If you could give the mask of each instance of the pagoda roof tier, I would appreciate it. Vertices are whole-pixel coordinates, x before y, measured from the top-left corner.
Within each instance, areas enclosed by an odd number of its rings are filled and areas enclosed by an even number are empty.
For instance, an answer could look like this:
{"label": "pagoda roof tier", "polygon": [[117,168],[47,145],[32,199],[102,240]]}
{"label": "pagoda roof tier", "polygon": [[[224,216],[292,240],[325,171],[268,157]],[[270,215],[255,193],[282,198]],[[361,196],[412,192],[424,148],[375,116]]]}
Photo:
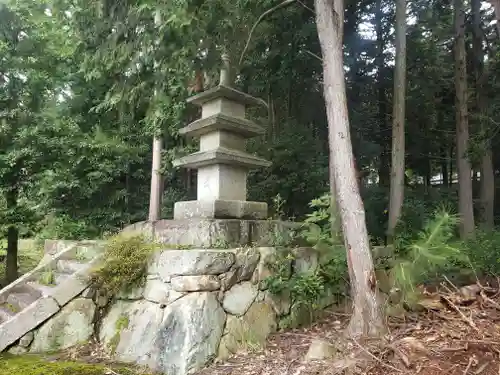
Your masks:
{"label": "pagoda roof tier", "polygon": [[265,105],[264,101],[247,94],[224,85],[218,85],[218,86],[198,94],[194,96],[187,99],[187,102],[201,107],[204,103],[221,98],[223,98],[234,101],[240,104],[243,104],[249,106],[254,106]]}
{"label": "pagoda roof tier", "polygon": [[234,133],[246,138],[251,138],[265,133],[265,130],[260,126],[249,120],[243,118],[230,116],[222,113],[218,113],[208,117],[197,120],[179,130],[179,133],[191,137],[198,137],[216,131],[222,130]]}
{"label": "pagoda roof tier", "polygon": [[176,168],[181,166],[185,168],[196,169],[207,166],[219,164],[222,164],[241,167],[248,169],[263,167],[270,167],[271,162],[261,158],[245,152],[221,147],[211,150],[197,152],[173,161],[173,164]]}

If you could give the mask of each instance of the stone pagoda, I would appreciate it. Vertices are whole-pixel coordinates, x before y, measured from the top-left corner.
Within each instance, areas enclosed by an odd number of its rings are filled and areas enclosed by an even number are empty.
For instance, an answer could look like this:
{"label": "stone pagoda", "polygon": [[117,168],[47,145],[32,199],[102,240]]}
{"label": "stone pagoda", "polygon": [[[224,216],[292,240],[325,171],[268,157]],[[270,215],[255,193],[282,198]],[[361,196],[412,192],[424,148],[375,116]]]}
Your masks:
{"label": "stone pagoda", "polygon": [[202,107],[202,118],[181,129],[180,133],[193,138],[199,138],[199,151],[174,161],[172,165],[198,170],[197,183],[197,201],[176,202],[174,208],[174,220],[195,218],[206,219],[267,219],[267,204],[263,202],[253,202],[247,201],[247,176],[250,169],[270,166],[271,162],[245,152],[245,140],[264,133],[264,129],[251,121],[245,118],[246,106],[263,105],[262,101],[237,90],[232,87],[230,63],[227,55],[222,56],[223,65],[220,75],[220,81],[218,86],[187,99],[189,103]]}

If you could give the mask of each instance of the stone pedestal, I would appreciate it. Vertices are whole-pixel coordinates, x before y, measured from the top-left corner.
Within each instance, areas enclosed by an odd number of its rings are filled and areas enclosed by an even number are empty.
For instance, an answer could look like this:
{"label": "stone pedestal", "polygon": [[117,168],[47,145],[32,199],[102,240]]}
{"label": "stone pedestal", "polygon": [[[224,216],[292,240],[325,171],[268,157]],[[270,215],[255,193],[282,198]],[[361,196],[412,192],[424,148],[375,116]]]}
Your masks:
{"label": "stone pedestal", "polygon": [[202,107],[202,118],[181,129],[180,133],[193,138],[198,138],[200,142],[200,151],[173,161],[173,165],[198,170],[197,201],[177,202],[174,207],[174,219],[212,218],[263,219],[267,218],[267,204],[263,202],[247,202],[247,175],[249,169],[270,166],[270,162],[245,151],[245,139],[265,133],[263,129],[245,117],[246,106],[262,105],[262,101],[230,87],[223,69],[221,76],[221,85],[190,98],[187,102]]}

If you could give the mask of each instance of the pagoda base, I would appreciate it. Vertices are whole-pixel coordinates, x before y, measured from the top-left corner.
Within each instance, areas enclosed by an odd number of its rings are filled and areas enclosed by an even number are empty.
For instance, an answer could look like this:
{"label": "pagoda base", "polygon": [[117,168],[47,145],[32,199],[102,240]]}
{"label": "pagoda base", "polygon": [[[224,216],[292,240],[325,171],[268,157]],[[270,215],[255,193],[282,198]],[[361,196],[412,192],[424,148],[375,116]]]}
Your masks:
{"label": "pagoda base", "polygon": [[268,210],[267,203],[235,200],[199,200],[195,201],[184,201],[175,203],[174,210],[174,220],[190,219],[194,218],[213,219],[228,219],[232,218],[237,219],[262,220],[267,218]]}

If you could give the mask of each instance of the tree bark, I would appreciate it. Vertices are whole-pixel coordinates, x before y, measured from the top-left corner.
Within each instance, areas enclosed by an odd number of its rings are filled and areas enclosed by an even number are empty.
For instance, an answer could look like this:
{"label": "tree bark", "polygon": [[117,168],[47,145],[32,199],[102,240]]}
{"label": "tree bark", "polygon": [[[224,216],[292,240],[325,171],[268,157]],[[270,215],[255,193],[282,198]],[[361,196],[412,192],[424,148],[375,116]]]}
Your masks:
{"label": "tree bark", "polygon": [[404,195],[405,148],[405,108],[406,86],[406,0],[396,0],[396,12],[395,45],[396,51],[394,85],[393,117],[392,132],[392,154],[391,173],[388,234],[389,243],[392,243],[392,238],[402,211]]}
{"label": "tree bark", "polygon": [[375,20],[377,44],[377,54],[375,63],[377,68],[377,85],[378,105],[379,141],[380,151],[378,171],[379,177],[379,185],[385,187],[390,187],[390,134],[387,122],[387,101],[384,83],[385,64],[384,50],[383,17],[384,13],[382,7],[382,0],[377,0],[375,6]]}
{"label": "tree bark", "polygon": [[365,335],[374,336],[379,336],[384,333],[386,328],[375,277],[374,267],[370,250],[363,203],[360,196],[356,176],[349,126],[343,65],[342,41],[344,8],[343,0],[315,0],[316,22],[323,58],[323,71],[324,93],[328,123],[330,158],[330,179],[335,182],[335,194],[341,218],[347,257],[353,303],[353,313],[348,328],[348,332],[353,338]]}
{"label": "tree bark", "polygon": [[[151,187],[150,194],[149,214],[148,221],[153,222],[159,220],[160,216],[162,190],[161,161],[161,154],[163,146],[163,142],[160,135],[155,135],[153,140],[152,155]],[[159,11],[156,11],[154,19],[155,25],[158,26],[161,24],[161,15]],[[156,89],[155,91],[155,97],[156,95]]]}
{"label": "tree bark", "polygon": [[[494,172],[492,158],[491,144],[489,139],[484,139],[484,153],[481,158],[480,169],[480,177],[479,200],[480,204],[479,211],[479,221],[485,229],[492,229],[494,225],[494,199],[495,189]],[[482,80],[482,76],[484,73],[484,56],[482,43],[481,20],[480,8],[481,4],[480,0],[471,0],[471,6],[473,25],[473,51],[475,90],[476,109],[479,119],[479,131],[484,132],[484,119],[486,106]]]}
{"label": "tree bark", "polygon": [[[11,283],[18,278],[18,227],[13,223],[8,226],[7,231],[7,246],[6,267],[6,271],[5,276],[7,284]],[[17,190],[7,191],[6,198],[7,208],[10,212],[16,208],[17,204]]]}
{"label": "tree bark", "polygon": [[469,141],[468,107],[467,100],[467,82],[465,40],[465,23],[464,0],[454,0],[455,47],[455,79],[456,101],[455,106],[456,118],[457,168],[458,172],[459,194],[459,212],[461,216],[460,233],[461,238],[465,238],[474,235],[473,197],[472,192],[471,166],[467,156]]}

